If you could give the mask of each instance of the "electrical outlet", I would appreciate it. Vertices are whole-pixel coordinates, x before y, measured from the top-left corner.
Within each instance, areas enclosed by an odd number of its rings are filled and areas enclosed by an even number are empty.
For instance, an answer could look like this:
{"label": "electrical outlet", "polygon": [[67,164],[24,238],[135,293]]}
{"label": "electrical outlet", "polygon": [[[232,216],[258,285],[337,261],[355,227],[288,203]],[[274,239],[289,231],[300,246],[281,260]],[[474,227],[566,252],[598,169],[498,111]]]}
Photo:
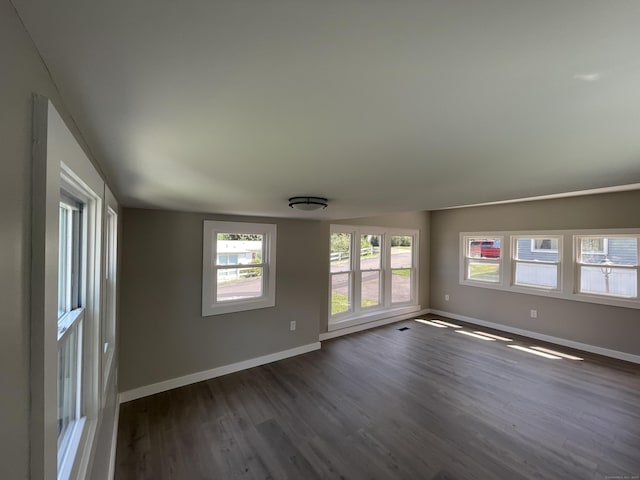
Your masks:
{"label": "electrical outlet", "polygon": [[450,296],[449,294],[445,294],[444,297],[445,301],[449,301],[450,300]]}
{"label": "electrical outlet", "polygon": [[290,331],[295,331],[296,329],[296,321],[290,321]]}
{"label": "electrical outlet", "polygon": [[531,318],[537,318],[537,310],[533,309],[532,310],[531,308],[530,313]]}

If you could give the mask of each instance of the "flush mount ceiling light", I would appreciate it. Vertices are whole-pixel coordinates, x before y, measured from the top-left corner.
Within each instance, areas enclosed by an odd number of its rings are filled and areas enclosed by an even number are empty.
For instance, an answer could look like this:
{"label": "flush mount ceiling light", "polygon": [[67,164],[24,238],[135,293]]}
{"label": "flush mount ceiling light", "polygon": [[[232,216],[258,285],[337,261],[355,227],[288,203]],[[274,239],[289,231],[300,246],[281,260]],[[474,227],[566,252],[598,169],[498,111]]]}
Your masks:
{"label": "flush mount ceiling light", "polygon": [[325,209],[328,205],[326,198],[310,196],[296,196],[288,199],[290,207],[296,209],[305,211],[309,211],[321,209]]}

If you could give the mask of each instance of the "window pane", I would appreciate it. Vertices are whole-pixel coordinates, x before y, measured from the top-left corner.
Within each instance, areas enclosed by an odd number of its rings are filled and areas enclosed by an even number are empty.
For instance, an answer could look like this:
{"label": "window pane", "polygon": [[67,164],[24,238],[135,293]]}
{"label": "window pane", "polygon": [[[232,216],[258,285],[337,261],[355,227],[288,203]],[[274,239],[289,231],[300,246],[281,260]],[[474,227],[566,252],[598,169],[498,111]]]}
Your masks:
{"label": "window pane", "polygon": [[637,273],[635,269],[628,269],[605,266],[599,267],[581,266],[580,291],[584,293],[592,293],[617,296],[630,297],[637,297]]}
{"label": "window pane", "polygon": [[332,302],[331,313],[333,315],[343,312],[350,311],[352,304],[351,283],[350,279],[351,275],[350,273],[342,273],[338,274],[331,275],[331,298]]}
{"label": "window pane", "polygon": [[372,271],[363,271],[361,275],[362,276],[361,285],[361,306],[364,308],[379,305],[380,303],[380,270],[374,270]]}
{"label": "window pane", "polygon": [[467,256],[471,258],[500,258],[501,254],[501,238],[467,238]]}
{"label": "window pane", "polygon": [[519,238],[517,241],[517,245],[516,258],[520,260],[534,260],[551,262],[555,262],[559,261],[559,254],[558,250],[559,242],[559,238],[534,238],[530,239],[524,238]]}
{"label": "window pane", "polygon": [[218,233],[216,240],[216,250],[217,256],[216,261],[216,265],[244,265],[254,263],[262,263],[263,241],[263,234],[220,233]]}
{"label": "window pane", "polygon": [[381,260],[380,251],[381,240],[379,235],[362,235],[361,238],[360,267],[361,270],[369,270],[380,269]]}
{"label": "window pane", "polygon": [[581,250],[583,254],[593,255],[596,254],[605,254],[606,250],[605,239],[601,237],[591,237],[587,238],[581,238]]}
{"label": "window pane", "polygon": [[469,261],[468,267],[467,278],[470,280],[497,283],[500,281],[499,271],[501,267],[497,264],[489,263],[480,263]]}
{"label": "window pane", "polygon": [[331,272],[342,272],[351,270],[351,265],[350,261],[351,257],[351,234],[347,233],[335,233],[331,235],[331,249],[330,258]]}
{"label": "window pane", "polygon": [[392,303],[402,303],[411,301],[411,281],[412,269],[398,269],[392,270],[391,289],[391,299]]}
{"label": "window pane", "polygon": [[589,237],[587,238],[581,238],[580,243],[581,252],[580,253],[581,263],[596,264],[621,265],[633,266],[638,265],[638,238],[622,238],[618,237],[602,238]]}
{"label": "window pane", "polygon": [[522,285],[551,288],[557,288],[557,282],[558,276],[557,265],[540,264],[516,263],[515,280],[515,284]]}
{"label": "window pane", "polygon": [[391,236],[391,268],[412,268],[412,236]]}
{"label": "window pane", "polygon": [[248,267],[246,268],[226,268],[218,269],[217,274],[218,283],[216,297],[217,301],[227,301],[261,297],[263,293],[263,267]]}
{"label": "window pane", "polygon": [[68,209],[60,205],[59,212],[59,262],[58,266],[59,270],[58,281],[58,319],[66,312],[70,310],[69,287],[70,275],[69,252],[71,239],[68,230],[68,225],[70,214]]}
{"label": "window pane", "polygon": [[58,381],[57,385],[58,395],[58,413],[57,417],[58,425],[58,444],[59,446],[65,435],[70,424],[78,418],[78,394],[79,382],[78,361],[80,345],[79,338],[79,332],[80,324],[75,324],[58,344]]}

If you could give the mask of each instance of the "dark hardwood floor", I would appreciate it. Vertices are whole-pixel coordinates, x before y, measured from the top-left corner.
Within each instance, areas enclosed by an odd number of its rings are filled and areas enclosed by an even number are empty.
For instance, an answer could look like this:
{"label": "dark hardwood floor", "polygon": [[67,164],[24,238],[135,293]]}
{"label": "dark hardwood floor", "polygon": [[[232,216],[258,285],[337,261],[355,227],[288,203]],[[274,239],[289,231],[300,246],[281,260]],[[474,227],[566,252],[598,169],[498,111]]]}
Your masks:
{"label": "dark hardwood floor", "polygon": [[[486,341],[412,321],[406,321],[324,342],[319,351],[130,402],[121,406],[115,479],[399,479],[477,480],[560,479],[640,479],[640,366],[579,353],[584,361],[545,359],[507,347],[503,341]],[[515,344],[527,346],[544,344],[468,325],[468,331],[480,330],[513,338]],[[576,354],[566,349],[545,345],[554,349]]]}

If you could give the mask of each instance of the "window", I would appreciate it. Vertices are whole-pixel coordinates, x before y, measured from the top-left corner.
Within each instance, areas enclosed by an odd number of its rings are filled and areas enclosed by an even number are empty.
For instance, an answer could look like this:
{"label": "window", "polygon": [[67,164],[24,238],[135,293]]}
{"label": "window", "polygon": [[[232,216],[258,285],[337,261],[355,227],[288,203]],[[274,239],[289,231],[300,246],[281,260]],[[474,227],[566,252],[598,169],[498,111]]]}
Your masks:
{"label": "window", "polygon": [[100,401],[99,379],[100,375],[100,295],[102,290],[101,275],[102,199],[66,165],[62,163],[60,183],[58,233],[58,277],[57,368],[57,450],[58,478],[62,479],[82,477],[79,465],[87,462],[95,432]]}
{"label": "window", "polygon": [[418,280],[417,269],[417,252],[418,232],[413,230],[393,230],[380,227],[369,227],[338,225],[332,225],[330,239],[330,289],[329,330],[388,317],[390,312],[401,314],[419,310],[417,303]]}
{"label": "window", "polygon": [[331,316],[347,312],[351,312],[353,307],[353,291],[352,287],[354,271],[351,253],[352,239],[354,234],[350,232],[331,233],[330,262]]}
{"label": "window", "polygon": [[579,286],[577,291],[581,293],[628,298],[638,298],[638,240],[640,236],[576,236],[576,262],[578,266]]}
{"label": "window", "polygon": [[501,280],[501,251],[502,237],[498,236],[463,236],[464,265],[464,279],[468,281],[499,284]]}
{"label": "window", "polygon": [[80,421],[83,415],[82,406],[82,389],[83,327],[85,314],[83,278],[87,275],[82,259],[86,251],[86,238],[84,234],[82,220],[84,205],[78,201],[62,193],[59,211],[59,249],[58,284],[58,387],[57,425],[58,443],[58,464],[62,465],[64,459],[68,453],[74,437],[81,426]]}
{"label": "window", "polygon": [[408,235],[393,235],[391,238],[390,257],[391,279],[391,301],[393,304],[404,303],[410,303],[412,299],[412,276],[414,275],[413,254],[413,237]]}
{"label": "window", "polygon": [[561,237],[524,237],[512,236],[514,244],[513,249],[514,284],[521,286],[548,289],[558,289],[560,284],[560,261],[559,246],[561,242]]}
{"label": "window", "polygon": [[638,288],[640,269],[638,263],[640,244],[640,229],[614,229],[610,230],[576,230],[493,232],[460,232],[459,284],[586,302],[640,309],[640,299]]}
{"label": "window", "polygon": [[530,246],[531,252],[551,253],[553,252],[558,253],[559,238],[533,238],[530,240],[531,244]]}
{"label": "window", "polygon": [[105,240],[103,219],[105,183],[49,101],[37,95],[34,101],[34,120],[31,257],[32,261],[30,342],[31,372],[30,437],[34,446],[29,452],[33,478],[57,478],[63,480],[86,478],[102,413],[100,409],[102,390],[100,386],[101,318],[104,306],[102,299],[104,285],[102,269],[105,264],[102,247]]}
{"label": "window", "polygon": [[203,257],[203,296],[202,315],[205,316],[275,306],[276,240],[276,225],[232,222],[204,221]]}
{"label": "window", "polygon": [[376,307],[380,305],[382,301],[381,295],[382,281],[382,267],[381,250],[382,236],[375,234],[362,234],[360,237],[360,278],[361,308],[364,309],[371,307]]}
{"label": "window", "polygon": [[118,215],[112,206],[107,206],[105,218],[105,236],[104,247],[105,254],[104,279],[104,307],[101,336],[102,342],[103,389],[107,388],[107,384],[115,349],[116,327],[116,304],[117,256]]}

